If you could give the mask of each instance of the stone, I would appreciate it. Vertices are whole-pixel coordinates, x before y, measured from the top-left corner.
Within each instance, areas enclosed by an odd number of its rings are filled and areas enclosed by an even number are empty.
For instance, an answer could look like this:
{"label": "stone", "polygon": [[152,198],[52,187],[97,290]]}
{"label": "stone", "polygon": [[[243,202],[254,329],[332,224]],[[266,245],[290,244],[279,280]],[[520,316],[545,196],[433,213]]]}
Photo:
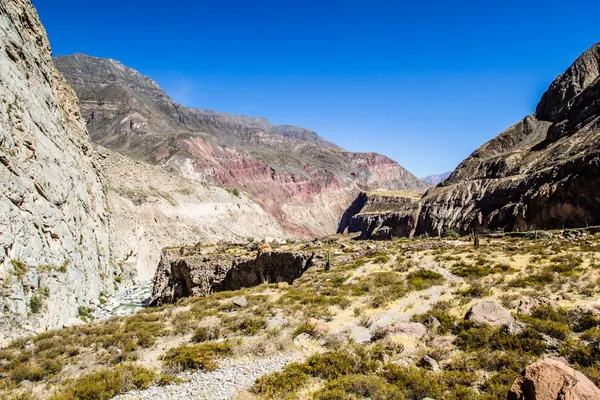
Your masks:
{"label": "stone", "polygon": [[421,323],[411,322],[407,322],[405,323],[397,323],[390,325],[387,329],[390,335],[396,335],[407,336],[410,337],[420,339],[427,336],[427,327]]}
{"label": "stone", "polygon": [[527,326],[527,324],[520,321],[512,321],[505,325],[504,326],[507,332],[512,335],[518,335],[522,333],[525,329]]}
{"label": "stone", "polygon": [[559,308],[558,303],[553,300],[543,297],[528,297],[520,300],[519,305],[517,309],[517,314],[522,315],[530,315],[533,311],[541,306],[548,306],[554,309]]}
{"label": "stone", "polygon": [[424,355],[418,364],[418,366],[421,366],[430,369],[434,372],[439,372],[440,368],[438,362],[434,359],[427,355]]}
{"label": "stone", "polygon": [[279,282],[278,281],[277,286],[280,289],[284,289],[289,288],[290,284],[287,282]]}
{"label": "stone", "polygon": [[507,398],[509,400],[595,400],[600,399],[600,389],[593,384],[587,377],[563,363],[552,359],[545,359],[537,362],[527,367],[513,383],[509,391]]}
{"label": "stone", "polygon": [[487,301],[481,301],[473,305],[465,315],[465,319],[475,322],[478,325],[488,324],[494,326],[502,326],[514,321],[514,318],[509,311],[494,301],[485,300]]}
{"label": "stone", "polygon": [[238,297],[233,300],[233,304],[240,307],[246,307],[248,306],[248,302],[246,298],[244,297]]}
{"label": "stone", "polygon": [[325,321],[319,319],[313,318],[309,318],[309,323],[313,325],[316,333],[319,337],[323,336],[329,333],[330,332],[330,328]]}
{"label": "stone", "polygon": [[433,334],[437,332],[437,331],[441,325],[441,324],[437,318],[433,316],[429,316],[425,321],[424,323],[427,327],[429,331],[429,332]]}

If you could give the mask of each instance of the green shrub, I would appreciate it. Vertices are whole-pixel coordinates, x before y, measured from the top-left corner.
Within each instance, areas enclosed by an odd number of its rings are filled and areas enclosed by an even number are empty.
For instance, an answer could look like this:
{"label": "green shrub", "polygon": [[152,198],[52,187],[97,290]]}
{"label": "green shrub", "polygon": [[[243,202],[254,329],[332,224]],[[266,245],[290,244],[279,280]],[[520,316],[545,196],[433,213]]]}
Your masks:
{"label": "green shrub", "polygon": [[473,351],[481,349],[498,350],[506,351],[511,350],[519,352],[532,354],[538,356],[543,354],[546,350],[546,346],[545,342],[540,336],[538,332],[528,327],[521,333],[517,335],[511,335],[502,327],[496,328],[486,325],[478,327],[473,323],[469,321],[462,321],[454,330],[457,337],[454,344],[462,350]]}
{"label": "green shrub", "polygon": [[31,312],[35,314],[40,312],[43,304],[42,301],[41,297],[37,295],[35,295],[31,297],[30,302],[30,306]]}
{"label": "green shrub", "polygon": [[332,400],[363,399],[381,400],[390,399],[402,399],[403,396],[399,388],[389,383],[383,378],[376,375],[349,375],[327,382],[325,387],[315,393],[313,398],[316,400]]}
{"label": "green shrub", "polygon": [[83,400],[106,400],[111,398],[118,394],[123,393],[135,389],[144,389],[149,387],[154,381],[156,377],[154,372],[145,368],[139,366],[126,364],[121,364],[113,368],[102,370],[81,376],[69,384],[65,389],[61,390],[50,398],[50,400],[68,400],[72,399]]}
{"label": "green shrub", "polygon": [[517,278],[509,282],[509,286],[513,287],[522,288],[532,287],[543,286],[553,283],[555,280],[554,275],[552,271],[546,270],[538,274],[529,275],[525,277]]}
{"label": "green shrub", "polygon": [[458,262],[453,265],[450,271],[455,275],[465,278],[471,278],[484,277],[492,273],[492,269],[490,265],[480,265],[470,264],[462,262]]}
{"label": "green shrub", "polygon": [[424,290],[433,286],[441,284],[444,280],[443,276],[439,273],[425,269],[419,269],[419,270],[411,272],[406,276],[406,283],[409,288],[413,290]]}
{"label": "green shrub", "polygon": [[164,365],[174,367],[181,370],[190,369],[197,369],[205,371],[211,371],[218,368],[218,364],[215,363],[214,358],[220,358],[231,354],[231,346],[227,341],[220,343],[205,343],[194,345],[186,345],[173,348],[169,350],[162,358]]}
{"label": "green shrub", "polygon": [[191,338],[192,342],[199,343],[212,340],[217,340],[220,336],[220,330],[218,326],[212,327],[200,327],[195,330]]}
{"label": "green shrub", "polygon": [[282,398],[305,385],[311,377],[306,371],[304,364],[294,363],[287,366],[284,371],[278,372],[258,378],[255,383],[252,389],[252,393],[264,395],[270,398]]}

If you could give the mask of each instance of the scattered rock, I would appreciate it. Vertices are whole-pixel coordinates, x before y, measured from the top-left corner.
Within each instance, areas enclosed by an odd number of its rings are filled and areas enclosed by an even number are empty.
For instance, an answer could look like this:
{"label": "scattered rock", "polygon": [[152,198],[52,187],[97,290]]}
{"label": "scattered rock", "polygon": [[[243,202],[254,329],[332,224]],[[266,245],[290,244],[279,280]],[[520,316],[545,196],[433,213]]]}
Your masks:
{"label": "scattered rock", "polygon": [[546,359],[537,362],[527,367],[514,382],[510,389],[507,399],[510,400],[596,400],[600,399],[600,390],[586,377],[581,373],[558,361],[550,359]]}
{"label": "scattered rock", "polygon": [[530,315],[533,311],[541,306],[549,306],[554,309],[558,308],[558,304],[554,301],[550,299],[543,297],[529,297],[521,300],[517,309],[517,313],[520,315]]}
{"label": "scattered rock", "polygon": [[434,359],[427,355],[424,355],[421,359],[421,360],[418,364],[419,366],[424,367],[430,369],[435,372],[439,372],[440,368],[438,362]]}
{"label": "scattered rock", "polygon": [[387,328],[390,334],[395,335],[402,335],[415,338],[420,339],[427,336],[427,327],[421,323],[411,322],[405,323],[397,323],[392,325]]}
{"label": "scattered rock", "polygon": [[313,318],[309,318],[309,323],[313,325],[315,331],[318,336],[323,336],[329,333],[330,329],[326,322],[319,319]]}
{"label": "scattered rock", "polygon": [[244,297],[238,297],[233,300],[233,304],[240,307],[246,307],[248,306],[248,302],[246,298]]}
{"label": "scattered rock", "polygon": [[494,326],[502,326],[514,321],[514,318],[509,311],[494,301],[487,300],[479,302],[472,306],[465,316],[465,319],[475,322],[477,325],[488,324]]}
{"label": "scattered rock", "polygon": [[429,316],[424,323],[426,325],[429,330],[430,334],[435,334],[440,326],[441,326],[441,324],[438,319],[433,316]]}
{"label": "scattered rock", "polygon": [[525,329],[527,325],[527,324],[524,323],[520,321],[512,321],[504,326],[507,332],[512,335],[517,335],[522,333]]}

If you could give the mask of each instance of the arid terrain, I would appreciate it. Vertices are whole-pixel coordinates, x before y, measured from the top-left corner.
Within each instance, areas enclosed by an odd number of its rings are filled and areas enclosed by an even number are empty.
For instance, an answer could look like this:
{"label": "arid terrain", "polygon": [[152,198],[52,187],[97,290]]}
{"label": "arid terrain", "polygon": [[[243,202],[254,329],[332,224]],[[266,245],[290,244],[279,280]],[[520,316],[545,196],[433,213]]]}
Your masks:
{"label": "arid terrain", "polygon": [[201,252],[205,259],[235,259],[271,253],[315,253],[315,263],[291,284],[280,282],[183,299],[174,304],[140,310],[134,315],[93,322],[15,341],[1,352],[4,397],[10,398],[107,398],[123,393],[118,399],[184,398],[286,398],[477,399],[505,399],[513,382],[527,365],[548,357],[569,363],[598,385],[600,381],[596,348],[600,342],[599,261],[600,235],[585,231],[538,232],[520,236],[482,237],[479,249],[466,237],[461,238],[379,241],[357,241],[338,236],[319,241],[278,244],[215,245],[187,249]]}
{"label": "arid terrain", "polygon": [[266,119],[186,107],[173,101],[153,80],[114,60],[78,54],[54,57],[46,32],[30,0],[0,0],[0,398],[9,400],[212,399],[600,400],[600,204],[598,175],[600,162],[600,42],[590,48],[550,84],[533,113],[481,146],[451,172],[419,179],[392,159],[374,152],[348,152],[307,128],[273,124]]}

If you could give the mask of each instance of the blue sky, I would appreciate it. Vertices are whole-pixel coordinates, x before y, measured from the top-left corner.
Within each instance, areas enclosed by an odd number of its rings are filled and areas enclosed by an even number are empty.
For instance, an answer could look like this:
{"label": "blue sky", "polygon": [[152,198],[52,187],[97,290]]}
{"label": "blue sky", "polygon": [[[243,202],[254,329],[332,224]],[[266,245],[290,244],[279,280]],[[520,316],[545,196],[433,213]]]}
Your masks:
{"label": "blue sky", "polygon": [[49,35],[54,55],[78,52],[116,59],[154,79],[177,101],[188,106],[270,118],[273,123],[305,126],[351,151],[376,151],[391,157],[418,176],[449,171],[483,143],[533,111],[544,89],[584,51],[600,39],[597,17],[600,13],[599,1],[425,1],[415,2],[393,1],[207,1],[105,0],[101,2],[74,0],[33,0]]}

